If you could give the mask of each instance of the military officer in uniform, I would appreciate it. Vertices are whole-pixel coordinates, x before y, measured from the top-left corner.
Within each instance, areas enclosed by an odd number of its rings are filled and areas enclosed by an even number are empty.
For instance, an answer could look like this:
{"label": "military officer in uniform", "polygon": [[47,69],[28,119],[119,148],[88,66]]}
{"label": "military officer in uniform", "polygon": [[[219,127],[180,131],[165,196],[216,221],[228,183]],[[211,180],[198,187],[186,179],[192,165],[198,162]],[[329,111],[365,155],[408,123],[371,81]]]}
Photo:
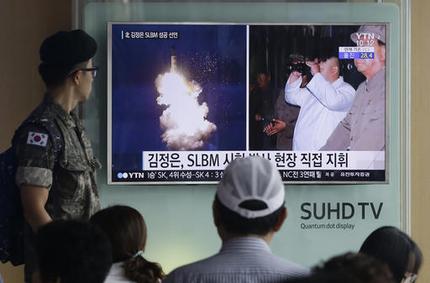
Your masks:
{"label": "military officer in uniform", "polygon": [[55,219],[87,219],[100,208],[99,197],[96,184],[96,169],[100,168],[100,164],[93,155],[91,144],[75,111],[80,102],[85,102],[90,95],[97,68],[93,65],[92,58],[96,53],[97,45],[94,39],[82,30],[58,32],[44,40],[40,48],[40,59],[39,72],[47,88],[45,98],[17,130],[13,141],[16,151],[18,165],[16,175],[16,182],[20,189],[24,217],[29,226],[25,231],[25,268],[26,282],[31,282],[37,268],[34,252],[34,235],[41,226]]}
{"label": "military officer in uniform", "polygon": [[356,92],[355,98],[350,110],[346,116],[338,125],[321,150],[339,150],[372,151],[383,151],[385,148],[385,40],[385,26],[381,25],[362,25],[357,32],[351,34],[351,39],[359,46],[369,46],[374,47],[374,59],[355,59],[354,63],[358,71],[362,73],[366,78],[364,82],[360,84]]}

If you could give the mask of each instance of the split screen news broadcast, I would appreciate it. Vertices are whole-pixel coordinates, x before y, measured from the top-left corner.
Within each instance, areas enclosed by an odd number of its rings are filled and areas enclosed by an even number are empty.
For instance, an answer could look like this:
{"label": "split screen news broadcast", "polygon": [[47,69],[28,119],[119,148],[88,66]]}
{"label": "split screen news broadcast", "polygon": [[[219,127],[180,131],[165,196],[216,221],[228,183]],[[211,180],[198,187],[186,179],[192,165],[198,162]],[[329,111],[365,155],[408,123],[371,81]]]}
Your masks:
{"label": "split screen news broadcast", "polygon": [[386,23],[332,24],[299,24],[185,23],[112,23],[108,26],[108,183],[113,184],[171,184],[216,183],[221,179],[225,167],[235,158],[256,155],[265,157],[276,165],[285,183],[387,183],[387,100],[389,96],[386,85],[389,29]]}

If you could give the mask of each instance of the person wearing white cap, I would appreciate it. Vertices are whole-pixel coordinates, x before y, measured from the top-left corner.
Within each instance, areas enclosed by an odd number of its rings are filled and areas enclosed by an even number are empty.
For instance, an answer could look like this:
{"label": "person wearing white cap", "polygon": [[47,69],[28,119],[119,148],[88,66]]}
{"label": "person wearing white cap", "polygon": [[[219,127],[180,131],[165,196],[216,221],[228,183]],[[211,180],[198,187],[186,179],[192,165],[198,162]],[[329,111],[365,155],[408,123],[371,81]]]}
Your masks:
{"label": "person wearing white cap", "polygon": [[383,151],[385,148],[385,45],[385,25],[362,25],[357,32],[351,34],[351,40],[355,42],[358,46],[369,46],[374,48],[374,59],[355,59],[354,63],[358,70],[366,77],[366,81],[360,84],[356,92],[355,98],[350,110],[346,116],[338,125],[321,150],[339,150],[372,151]]}
{"label": "person wearing white cap", "polygon": [[275,233],[281,229],[283,223],[287,216],[284,187],[279,172],[269,160],[259,157],[237,158],[229,164],[225,171],[224,178],[219,182],[213,205],[213,211],[214,223],[222,242],[221,250],[216,254],[206,259],[180,267],[170,273],[163,282],[173,282],[202,283],[206,282],[219,283],[259,282],[263,283],[280,282],[290,278],[308,275],[308,269],[272,254],[269,245]]}

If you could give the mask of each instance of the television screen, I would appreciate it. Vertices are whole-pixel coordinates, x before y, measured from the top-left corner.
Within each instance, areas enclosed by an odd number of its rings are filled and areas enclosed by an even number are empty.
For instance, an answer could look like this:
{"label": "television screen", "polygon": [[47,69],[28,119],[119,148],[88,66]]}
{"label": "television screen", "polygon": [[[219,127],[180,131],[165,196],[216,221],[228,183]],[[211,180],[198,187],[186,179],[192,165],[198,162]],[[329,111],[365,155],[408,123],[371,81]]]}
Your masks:
{"label": "television screen", "polygon": [[386,74],[385,63],[388,32],[386,24],[308,25],[274,24],[148,23],[109,23],[108,41],[108,183],[123,184],[215,183],[221,179],[225,167],[235,158],[253,155],[263,156],[276,164],[284,181],[296,183],[353,183],[386,182]]}

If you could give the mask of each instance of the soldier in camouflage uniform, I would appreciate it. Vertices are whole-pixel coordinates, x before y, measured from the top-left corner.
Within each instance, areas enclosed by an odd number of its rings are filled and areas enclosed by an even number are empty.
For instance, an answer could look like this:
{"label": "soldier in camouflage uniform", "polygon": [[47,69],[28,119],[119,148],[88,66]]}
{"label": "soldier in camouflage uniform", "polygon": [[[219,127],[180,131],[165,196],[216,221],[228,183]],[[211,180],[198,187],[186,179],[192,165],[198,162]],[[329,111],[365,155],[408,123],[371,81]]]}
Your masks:
{"label": "soldier in camouflage uniform", "polygon": [[90,142],[79,119],[74,111],[79,102],[85,102],[90,95],[92,83],[97,68],[93,66],[92,59],[96,52],[97,45],[94,39],[80,29],[68,32],[59,32],[45,39],[40,49],[40,57],[42,62],[39,67],[39,72],[47,87],[47,92],[43,101],[33,112],[18,129],[13,141],[15,147],[18,164],[16,176],[16,182],[20,188],[24,217],[30,226],[26,231],[26,248],[25,261],[26,282],[32,282],[31,277],[36,268],[33,244],[34,234],[41,226],[55,219],[87,219],[100,208],[97,189],[95,171],[100,167],[100,163],[94,158]]}

